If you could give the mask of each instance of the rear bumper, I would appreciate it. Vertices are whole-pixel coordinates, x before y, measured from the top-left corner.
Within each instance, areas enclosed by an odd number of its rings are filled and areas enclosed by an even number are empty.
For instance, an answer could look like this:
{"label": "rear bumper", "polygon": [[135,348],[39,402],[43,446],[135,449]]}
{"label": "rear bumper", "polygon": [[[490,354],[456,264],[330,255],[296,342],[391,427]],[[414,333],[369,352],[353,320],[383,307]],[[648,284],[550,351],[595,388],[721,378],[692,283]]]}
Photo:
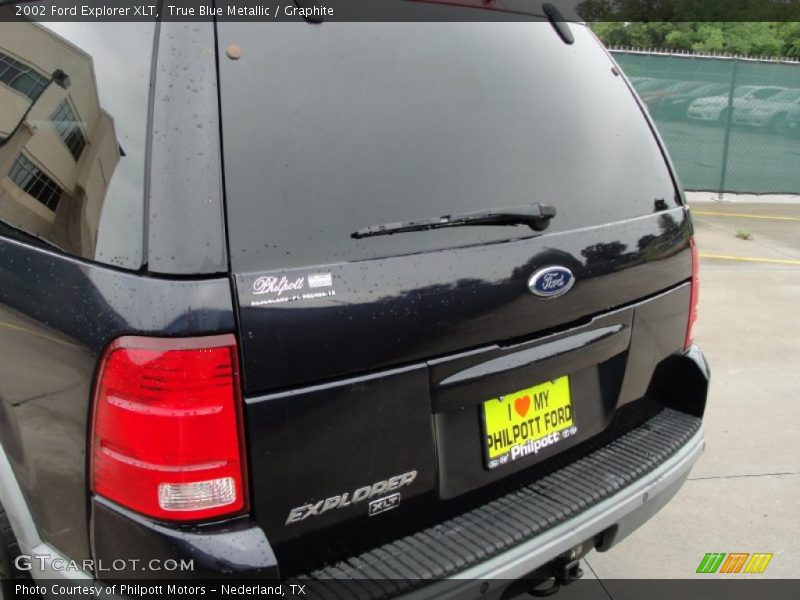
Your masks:
{"label": "rear bumper", "polygon": [[688,442],[674,455],[654,470],[623,490],[568,520],[510,550],[455,575],[448,581],[441,581],[402,597],[410,599],[437,598],[490,598],[504,589],[509,583],[554,560],[577,546],[602,535],[608,544],[602,550],[607,550],[644,523],[666,504],[681,487],[704,450],[704,433],[702,425]]}
{"label": "rear bumper", "polygon": [[580,545],[580,555],[592,548],[607,550],[650,518],[677,492],[704,448],[702,418],[669,408],[664,409],[627,433],[523,487],[431,528],[297,578],[315,591],[364,598],[492,598],[515,580],[537,571]]}
{"label": "rear bumper", "polygon": [[[579,545],[593,544],[602,539],[606,551],[649,519],[669,501],[681,487],[704,448],[704,432],[701,424],[688,441],[657,467],[631,484],[587,509],[508,550],[444,579],[437,580],[424,587],[405,593],[401,597],[408,600],[481,598],[486,599],[498,597],[511,582],[552,561]],[[406,585],[413,582],[398,580],[370,580],[370,587],[384,588]],[[323,592],[327,586],[324,578],[308,586],[315,592]],[[360,594],[352,597],[364,597],[365,588],[356,580],[352,580]],[[342,583],[340,579],[333,584],[341,590]],[[339,570],[339,576],[347,575]],[[51,572],[50,577],[59,575]]]}
{"label": "rear bumper", "polygon": [[567,450],[539,477],[435,526],[298,577],[319,592],[330,585],[332,593],[365,598],[379,597],[440,598],[492,598],[515,580],[548,572],[554,562],[582,556],[592,547],[605,552],[653,516],[680,488],[705,447],[703,423],[710,372],[702,351],[694,344],[685,352],[674,354],[660,363],[653,376],[645,399],[619,411],[616,423],[573,456]]}
{"label": "rear bumper", "polygon": [[[631,414],[644,413],[605,437],[600,435],[573,457],[567,450],[533,481],[427,529],[299,577],[317,593],[331,585],[335,597],[352,586],[353,597],[396,597],[405,594],[412,598],[473,597],[490,598],[489,591],[499,594],[510,582],[536,571],[578,546],[607,550],[653,516],[679,489],[702,452],[704,444],[702,418],[710,372],[702,352],[694,346],[686,352],[674,355],[659,367],[648,392],[658,399],[656,411],[638,407]],[[246,517],[223,524],[177,528],[160,526],[96,499],[93,504],[95,558],[108,564],[118,559],[194,559],[193,569],[183,573],[160,573],[166,578],[274,578],[278,576],[277,561],[262,531]],[[153,577],[159,574],[132,571],[96,574],[102,579]],[[34,577],[91,576],[50,570],[49,574],[33,572]]]}

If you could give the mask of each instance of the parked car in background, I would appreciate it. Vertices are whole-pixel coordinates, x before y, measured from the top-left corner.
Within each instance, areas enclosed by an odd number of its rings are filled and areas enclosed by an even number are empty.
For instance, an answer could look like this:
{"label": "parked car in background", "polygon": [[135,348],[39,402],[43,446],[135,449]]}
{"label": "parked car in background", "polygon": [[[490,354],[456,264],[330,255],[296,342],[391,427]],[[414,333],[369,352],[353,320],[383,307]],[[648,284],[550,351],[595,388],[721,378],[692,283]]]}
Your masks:
{"label": "parked car in background", "polygon": [[800,89],[789,89],[778,93],[767,99],[755,101],[745,106],[737,108],[733,116],[733,121],[738,124],[760,127],[770,128],[777,134],[787,134],[792,128],[791,115],[800,108]]}
{"label": "parked car in background", "polygon": [[689,93],[702,86],[705,82],[699,81],[678,81],[668,86],[647,91],[639,91],[640,97],[652,113],[656,113],[662,102],[674,97]]}
{"label": "parked car in background", "polygon": [[800,106],[794,110],[787,116],[787,120],[789,125],[789,133],[795,135],[800,134]]}
{"label": "parked car in background", "polygon": [[729,87],[728,85],[719,83],[699,82],[699,85],[689,88],[679,92],[665,95],[653,106],[649,108],[654,115],[661,117],[674,118],[686,118],[688,107],[695,99],[723,95]]}
{"label": "parked car in background", "polygon": [[656,81],[656,78],[650,77],[632,76],[628,78],[634,86],[638,88],[638,86],[647,84],[647,82]]}
{"label": "parked car in background", "polygon": [[[729,97],[725,94],[695,99],[689,106],[687,113],[689,118],[707,121],[724,122],[728,120],[729,102]],[[733,103],[734,114],[739,108],[748,106],[755,101],[767,99],[788,88],[777,86],[748,86],[736,87],[733,94]]]}
{"label": "parked car in background", "polygon": [[636,90],[640,93],[666,87],[675,83],[675,80],[650,77],[631,77],[630,80]]}

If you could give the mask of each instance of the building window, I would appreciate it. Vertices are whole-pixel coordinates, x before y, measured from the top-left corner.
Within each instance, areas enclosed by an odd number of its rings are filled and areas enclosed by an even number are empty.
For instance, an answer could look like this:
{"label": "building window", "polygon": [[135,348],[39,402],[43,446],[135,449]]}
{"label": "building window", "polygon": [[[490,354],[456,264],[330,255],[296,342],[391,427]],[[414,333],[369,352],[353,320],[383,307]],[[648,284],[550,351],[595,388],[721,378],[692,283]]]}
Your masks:
{"label": "building window", "polygon": [[54,181],[21,153],[17,158],[8,176],[17,186],[53,211],[58,207],[63,191]]}
{"label": "building window", "polygon": [[78,160],[87,143],[82,130],[74,112],[68,101],[65,98],[59,105],[51,117],[54,126],[62,140],[69,150],[75,160]]}
{"label": "building window", "polygon": [[49,79],[30,67],[0,52],[0,82],[11,88],[20,92],[32,100],[36,100],[48,84]]}

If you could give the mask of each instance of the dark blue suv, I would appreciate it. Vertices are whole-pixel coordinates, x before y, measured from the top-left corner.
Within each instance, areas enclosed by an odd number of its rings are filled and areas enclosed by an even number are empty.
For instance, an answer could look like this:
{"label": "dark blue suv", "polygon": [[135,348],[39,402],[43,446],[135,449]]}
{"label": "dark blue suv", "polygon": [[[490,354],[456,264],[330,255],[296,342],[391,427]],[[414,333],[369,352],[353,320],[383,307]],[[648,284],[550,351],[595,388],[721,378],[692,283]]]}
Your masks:
{"label": "dark blue suv", "polygon": [[358,589],[392,596],[416,587],[440,595],[445,578],[464,577],[458,594],[478,593],[476,580],[490,581],[494,591],[530,574],[563,582],[578,575],[577,562],[588,550],[607,550],[655,513],[677,491],[702,450],[708,368],[692,337],[699,288],[691,217],[663,146],[632,88],[600,43],[583,24],[551,23],[544,13],[516,22],[341,23],[214,21],[191,23],[0,23],[0,568],[5,594],[12,578],[179,579],[217,578],[402,581]]}

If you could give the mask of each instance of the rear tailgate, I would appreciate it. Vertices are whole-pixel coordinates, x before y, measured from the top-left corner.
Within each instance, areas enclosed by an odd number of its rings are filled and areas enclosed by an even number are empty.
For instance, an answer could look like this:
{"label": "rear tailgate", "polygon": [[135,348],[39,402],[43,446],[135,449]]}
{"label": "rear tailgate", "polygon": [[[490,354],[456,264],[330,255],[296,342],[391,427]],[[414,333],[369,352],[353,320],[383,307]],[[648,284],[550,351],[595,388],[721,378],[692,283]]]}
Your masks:
{"label": "rear tailgate", "polygon": [[[688,239],[692,228],[660,149],[631,92],[593,36],[581,26],[572,26],[577,43],[566,46],[547,23],[272,24],[218,23],[226,190],[231,260],[239,305],[253,512],[275,545],[358,520],[360,532],[388,532],[413,522],[426,509],[530,466],[603,430],[620,400],[637,303],[671,289],[678,290],[661,315],[671,328],[689,315],[685,282],[691,274]],[[525,227],[463,227],[354,240],[350,235],[365,226],[537,202],[553,205],[559,212],[544,235]],[[557,299],[532,295],[528,281],[541,269],[553,265],[571,270],[575,286]],[[532,442],[511,457],[509,434]],[[240,61],[225,59],[225,49],[233,43],[243,48]],[[679,330],[661,351],[678,350],[683,335]]]}

